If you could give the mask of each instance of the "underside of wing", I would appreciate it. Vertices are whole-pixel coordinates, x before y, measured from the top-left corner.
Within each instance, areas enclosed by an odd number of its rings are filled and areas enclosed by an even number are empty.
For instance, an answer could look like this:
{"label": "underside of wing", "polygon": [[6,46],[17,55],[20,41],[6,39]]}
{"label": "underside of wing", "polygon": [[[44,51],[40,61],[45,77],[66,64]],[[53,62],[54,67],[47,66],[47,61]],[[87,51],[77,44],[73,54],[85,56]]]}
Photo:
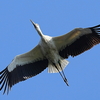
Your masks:
{"label": "underside of wing", "polygon": [[58,50],[60,56],[64,58],[68,58],[69,56],[73,56],[73,57],[78,55],[86,51],[87,50],[91,49],[93,46],[99,43],[100,43],[100,25],[97,26],[88,28],[83,28],[85,29],[79,28],[75,29],[67,34],[63,35],[64,36],[54,37],[54,39],[53,39],[56,46]]}
{"label": "underside of wing", "polygon": [[0,73],[0,85],[1,85],[0,89],[1,91],[4,87],[4,94],[7,91],[8,94],[10,88],[15,84],[21,81],[23,81],[40,73],[45,69],[47,68],[48,64],[48,60],[43,57],[45,56],[43,56],[41,51],[39,45],[37,46],[32,50],[27,53],[20,55],[16,56],[9,66],[6,68],[1,72]]}

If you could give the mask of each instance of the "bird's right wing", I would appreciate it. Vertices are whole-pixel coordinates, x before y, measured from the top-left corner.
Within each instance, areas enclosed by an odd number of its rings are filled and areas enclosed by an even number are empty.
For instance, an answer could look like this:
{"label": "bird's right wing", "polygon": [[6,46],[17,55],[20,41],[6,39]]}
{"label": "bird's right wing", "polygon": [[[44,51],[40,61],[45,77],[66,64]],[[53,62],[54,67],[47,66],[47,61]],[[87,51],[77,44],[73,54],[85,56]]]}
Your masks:
{"label": "bird's right wing", "polygon": [[55,37],[53,37],[53,40],[58,51],[60,56],[64,58],[68,58],[69,56],[73,56],[73,57],[78,55],[86,51],[87,50],[91,49],[93,46],[99,43],[100,43],[100,25],[97,25],[97,26],[86,28],[77,28],[66,34],[61,36]]}
{"label": "bird's right wing", "polygon": [[15,84],[21,81],[23,81],[42,72],[48,65],[48,60],[44,57],[42,53],[39,45],[38,44],[35,48],[28,52],[24,54],[18,55],[14,58],[12,62],[2,71],[0,73],[0,85],[1,85],[0,89],[1,91],[4,86],[4,94],[6,91],[9,92],[9,89]]}

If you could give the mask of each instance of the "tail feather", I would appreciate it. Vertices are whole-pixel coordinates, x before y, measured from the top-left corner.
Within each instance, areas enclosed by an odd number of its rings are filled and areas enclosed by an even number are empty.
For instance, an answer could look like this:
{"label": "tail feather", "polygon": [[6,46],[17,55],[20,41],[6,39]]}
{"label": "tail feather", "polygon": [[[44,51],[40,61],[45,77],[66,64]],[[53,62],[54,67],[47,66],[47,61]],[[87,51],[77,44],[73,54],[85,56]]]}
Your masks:
{"label": "tail feather", "polygon": [[[56,67],[53,65],[50,62],[48,66],[48,73],[58,73],[60,71],[64,70],[64,68],[68,65],[69,62],[66,60],[65,59],[62,59],[60,60],[60,64],[58,63],[56,64]],[[60,66],[60,65],[62,65]],[[56,67],[58,67],[56,68]],[[58,68],[58,70],[57,69]],[[58,71],[58,70],[60,70]]]}

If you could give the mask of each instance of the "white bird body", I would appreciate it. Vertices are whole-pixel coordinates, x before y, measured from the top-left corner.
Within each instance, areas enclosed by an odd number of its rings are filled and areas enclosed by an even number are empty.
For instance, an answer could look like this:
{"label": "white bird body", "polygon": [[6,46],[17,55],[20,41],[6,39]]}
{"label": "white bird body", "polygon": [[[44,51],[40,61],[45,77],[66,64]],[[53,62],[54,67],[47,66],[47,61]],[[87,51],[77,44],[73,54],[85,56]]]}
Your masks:
{"label": "white bird body", "polygon": [[[61,71],[65,68],[68,63],[68,61],[63,59],[63,58],[60,57],[57,49],[54,42],[52,37],[44,35],[44,37],[45,41],[41,39],[40,43],[39,43],[43,56],[47,58],[46,59],[50,60],[49,61],[48,68],[48,72],[51,73],[55,73]],[[58,62],[62,63],[61,64],[61,67],[60,67]],[[57,70],[54,65],[57,65],[55,66],[59,69]]]}
{"label": "white bird body", "polygon": [[0,86],[1,84],[0,90],[2,90],[4,86],[4,93],[7,91],[8,94],[10,88],[15,84],[21,81],[23,81],[40,73],[45,69],[48,67],[48,72],[51,73],[55,73],[59,72],[65,83],[68,85],[68,82],[65,75],[63,71],[66,66],[67,66],[69,62],[65,59],[68,58],[70,56],[74,57],[90,49],[95,45],[100,43],[100,25],[88,28],[77,28],[68,33],[61,36],[55,37],[51,37],[43,34],[39,26],[40,25],[38,25],[31,21],[41,38],[41,39],[38,45],[30,51],[24,54],[18,55],[14,58],[12,62],[2,71],[0,73]]}

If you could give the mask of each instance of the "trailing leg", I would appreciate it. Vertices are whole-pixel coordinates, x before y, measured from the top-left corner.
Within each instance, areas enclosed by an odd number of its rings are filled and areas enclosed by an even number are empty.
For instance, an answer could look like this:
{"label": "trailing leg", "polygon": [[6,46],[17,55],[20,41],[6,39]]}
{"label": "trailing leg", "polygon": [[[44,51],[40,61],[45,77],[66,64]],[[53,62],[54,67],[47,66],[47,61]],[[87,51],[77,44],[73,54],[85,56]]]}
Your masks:
{"label": "trailing leg", "polygon": [[59,61],[59,65],[62,71],[62,73],[61,73],[55,64],[53,64],[58,71],[64,81],[67,85],[68,87],[69,85],[67,79],[61,66],[60,62]]}

